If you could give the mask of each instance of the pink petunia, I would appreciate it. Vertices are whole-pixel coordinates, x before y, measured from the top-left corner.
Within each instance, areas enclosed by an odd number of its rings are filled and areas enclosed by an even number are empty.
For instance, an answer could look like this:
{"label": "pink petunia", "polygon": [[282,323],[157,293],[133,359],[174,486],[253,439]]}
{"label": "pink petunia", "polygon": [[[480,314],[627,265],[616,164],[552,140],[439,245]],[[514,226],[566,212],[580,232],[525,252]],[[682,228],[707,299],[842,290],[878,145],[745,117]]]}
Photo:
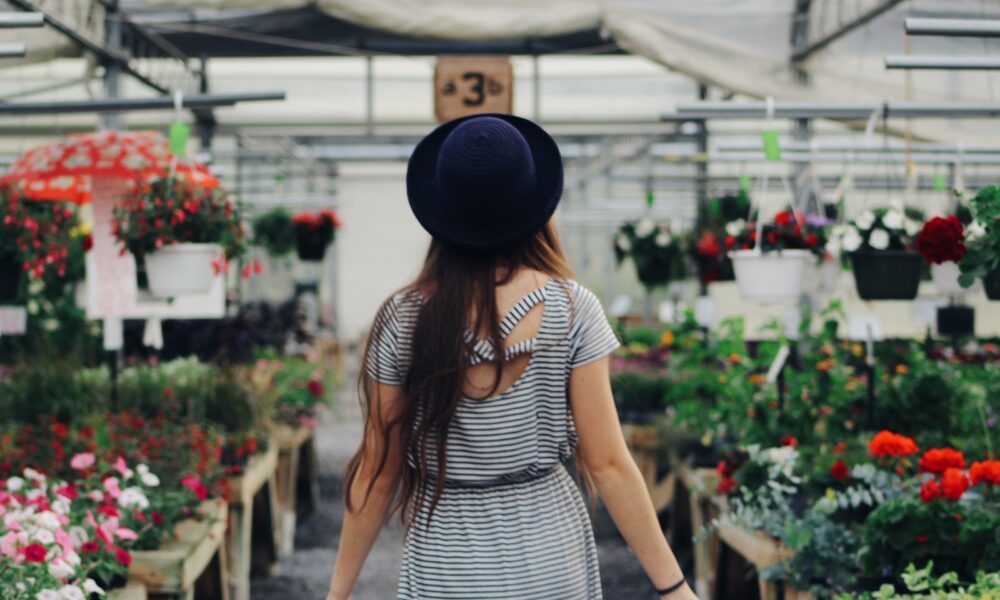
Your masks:
{"label": "pink petunia", "polygon": [[117,478],[109,477],[103,481],[103,485],[104,489],[112,498],[117,499],[121,496],[121,491]]}
{"label": "pink petunia", "polygon": [[73,469],[82,470],[89,468],[95,463],[95,456],[91,453],[81,453],[74,456],[71,460],[70,464]]}
{"label": "pink petunia", "polygon": [[132,530],[127,528],[118,528],[115,532],[115,536],[121,540],[127,540],[129,541],[138,539],[138,535]]}
{"label": "pink petunia", "polygon": [[126,463],[123,457],[118,457],[113,467],[124,477],[128,474],[128,470]]}

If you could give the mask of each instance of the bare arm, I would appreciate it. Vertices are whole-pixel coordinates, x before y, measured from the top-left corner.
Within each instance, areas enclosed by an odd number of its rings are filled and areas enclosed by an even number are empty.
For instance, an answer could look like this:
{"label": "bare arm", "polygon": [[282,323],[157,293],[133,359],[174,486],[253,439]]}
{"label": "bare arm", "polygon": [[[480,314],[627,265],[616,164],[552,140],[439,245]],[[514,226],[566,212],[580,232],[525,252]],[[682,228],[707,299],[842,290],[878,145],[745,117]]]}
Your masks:
{"label": "bare arm", "polygon": [[[609,375],[609,359],[605,357],[572,370],[569,389],[572,414],[579,437],[582,457],[613,520],[655,586],[659,589],[665,589],[681,581],[684,576],[661,530],[643,479],[628,450],[620,426],[611,391]],[[676,591],[663,597],[672,600],[695,599],[693,592],[685,585]]]}
{"label": "bare arm", "polygon": [[388,459],[383,471],[374,481],[369,499],[365,503],[365,495],[375,476],[377,457],[381,456],[384,447],[382,426],[398,409],[402,395],[399,387],[377,384],[372,400],[382,418],[372,419],[365,433],[368,449],[357,476],[348,492],[354,511],[346,511],[333,575],[328,600],[344,600],[349,598],[366,559],[387,518],[393,498],[395,480],[400,468],[398,457],[399,437],[395,434],[390,438]]}

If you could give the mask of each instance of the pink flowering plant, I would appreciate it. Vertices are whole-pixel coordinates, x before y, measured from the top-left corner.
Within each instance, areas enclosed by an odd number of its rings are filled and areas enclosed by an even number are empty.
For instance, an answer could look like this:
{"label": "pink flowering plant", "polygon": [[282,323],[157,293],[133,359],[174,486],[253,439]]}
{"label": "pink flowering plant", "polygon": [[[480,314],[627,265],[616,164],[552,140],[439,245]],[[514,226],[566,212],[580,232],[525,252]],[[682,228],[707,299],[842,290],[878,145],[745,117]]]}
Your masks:
{"label": "pink flowering plant", "polygon": [[268,398],[273,407],[272,417],[275,422],[290,425],[314,426],[316,409],[321,405],[328,404],[332,397],[331,391],[335,382],[332,371],[325,368],[316,361],[297,357],[278,357],[274,354],[267,354],[259,357],[253,368],[252,384],[256,395]]}

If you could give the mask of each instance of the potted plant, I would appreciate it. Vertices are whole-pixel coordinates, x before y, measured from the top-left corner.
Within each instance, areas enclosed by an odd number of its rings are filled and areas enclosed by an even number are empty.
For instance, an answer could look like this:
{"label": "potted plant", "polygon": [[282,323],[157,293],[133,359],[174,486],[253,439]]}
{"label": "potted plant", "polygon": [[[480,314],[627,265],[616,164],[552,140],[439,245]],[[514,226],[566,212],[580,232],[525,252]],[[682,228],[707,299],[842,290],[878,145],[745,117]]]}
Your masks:
{"label": "potted plant", "polygon": [[974,219],[966,231],[966,251],[959,265],[961,273],[959,280],[962,287],[971,287],[977,278],[982,278],[987,297],[992,300],[1000,300],[1000,222],[1000,189],[994,184],[983,189],[971,200],[970,205]]}
{"label": "potted plant", "polygon": [[697,233],[692,240],[691,254],[698,269],[699,278],[703,285],[718,281],[730,281],[734,279],[732,262],[725,251],[724,242],[727,227],[736,222],[744,223],[749,218],[750,208],[750,200],[746,191],[741,190],[736,194],[728,193],[712,199],[698,215]]}
{"label": "potted plant", "polygon": [[932,280],[939,293],[949,296],[960,294],[963,290],[958,281],[960,273],[958,265],[966,253],[964,226],[956,216],[934,217],[926,222],[915,240],[915,248],[930,266]]}
{"label": "potted plant", "polygon": [[254,243],[264,248],[271,256],[278,257],[287,255],[294,248],[296,241],[296,236],[293,226],[292,216],[285,208],[277,207],[256,217],[253,221]]}
{"label": "potted plant", "polygon": [[913,250],[913,237],[920,231],[922,219],[916,219],[916,213],[897,208],[867,210],[838,232],[841,249],[850,257],[858,294],[862,300],[912,300],[917,297],[923,267],[921,255]]}
{"label": "potted plant", "polygon": [[623,263],[626,258],[631,258],[635,266],[638,279],[648,289],[664,286],[672,280],[683,276],[683,253],[679,243],[666,224],[658,224],[647,217],[634,222],[626,222],[619,227],[614,239],[614,249],[617,265]]}
{"label": "potted plant", "polygon": [[155,297],[166,298],[207,292],[215,280],[225,269],[226,262],[243,252],[243,234],[238,212],[234,204],[222,190],[197,187],[183,180],[167,177],[137,184],[114,211],[113,232],[119,242],[140,261],[144,262],[150,291]]}
{"label": "potted plant", "polygon": [[342,224],[335,211],[328,209],[316,213],[306,212],[300,212],[293,217],[292,222],[296,250],[300,260],[312,262],[322,261],[328,246],[334,241],[336,231]]}
{"label": "potted plant", "polygon": [[810,262],[824,253],[825,237],[822,229],[811,225],[799,215],[791,211],[784,211],[776,214],[773,222],[759,226],[753,222],[736,222],[727,227],[726,245],[733,262],[737,283],[744,298],[759,302],[781,302],[797,300],[802,293],[805,273]]}
{"label": "potted plant", "polygon": [[19,297],[25,272],[35,279],[52,278],[63,279],[66,274],[71,237],[78,224],[76,213],[63,203],[26,201],[10,188],[5,188],[0,191],[0,303],[14,302]]}

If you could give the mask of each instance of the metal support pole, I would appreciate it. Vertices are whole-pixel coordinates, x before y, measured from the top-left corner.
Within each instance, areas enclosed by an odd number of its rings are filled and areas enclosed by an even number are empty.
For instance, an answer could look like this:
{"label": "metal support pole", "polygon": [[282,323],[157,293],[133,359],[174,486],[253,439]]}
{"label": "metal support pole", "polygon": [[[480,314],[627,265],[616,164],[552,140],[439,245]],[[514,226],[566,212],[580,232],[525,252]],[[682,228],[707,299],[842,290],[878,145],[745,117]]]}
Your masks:
{"label": "metal support pole", "polygon": [[[877,111],[890,118],[986,118],[1000,116],[1000,103],[978,103],[974,104],[894,102],[863,104],[810,103],[780,102],[774,105],[774,117],[784,119],[816,118],[858,120],[867,120],[872,113]],[[700,118],[709,119],[763,119],[767,117],[767,106],[765,102],[705,101],[678,105],[676,114],[663,114],[661,121],[687,121]]]}
{"label": "metal support pole", "polygon": [[39,12],[0,12],[0,29],[6,29],[35,28],[44,26],[44,14]]}
{"label": "metal support pole", "polygon": [[[812,191],[808,183],[803,183],[803,180],[807,174],[808,169],[812,168],[809,163],[795,162],[793,168],[793,173],[794,199],[796,207],[811,213],[814,207],[813,202]],[[812,136],[811,119],[797,119],[794,137],[797,142],[807,144],[807,146]]]}
{"label": "metal support pole", "polygon": [[27,48],[24,43],[6,43],[4,44],[0,44],[0,58],[16,58],[26,56]]}
{"label": "metal support pole", "polygon": [[366,135],[371,136],[374,134],[374,85],[373,56],[368,54],[365,58],[365,78],[366,76],[365,87],[366,92],[365,99],[365,129]]}
{"label": "metal support pole", "polygon": [[[120,53],[123,47],[122,24],[119,18],[118,0],[110,0],[105,4],[106,16],[105,28],[106,32],[106,42],[111,51]],[[110,99],[116,99],[120,97],[120,78],[122,71],[121,62],[108,60],[104,64],[104,80],[106,97]],[[119,112],[115,111],[102,114],[102,123],[104,128],[108,130],[118,130],[122,128],[123,122]]]}
{"label": "metal support pole", "polygon": [[1000,69],[1000,59],[989,56],[961,56],[929,55],[920,56],[898,55],[890,55],[885,57],[884,61],[886,69],[911,69],[934,70],[995,70]]}
{"label": "metal support pole", "polygon": [[[211,153],[212,143],[217,126],[217,122],[211,109],[205,109],[193,110],[200,140],[200,147],[203,152]],[[200,66],[199,71],[199,93],[203,95],[209,95],[208,60],[207,56],[203,54],[199,59]]]}
{"label": "metal support pole", "polygon": [[924,35],[958,37],[1000,37],[1000,20],[974,19],[950,19],[905,17],[904,22],[905,32],[910,35]]}

